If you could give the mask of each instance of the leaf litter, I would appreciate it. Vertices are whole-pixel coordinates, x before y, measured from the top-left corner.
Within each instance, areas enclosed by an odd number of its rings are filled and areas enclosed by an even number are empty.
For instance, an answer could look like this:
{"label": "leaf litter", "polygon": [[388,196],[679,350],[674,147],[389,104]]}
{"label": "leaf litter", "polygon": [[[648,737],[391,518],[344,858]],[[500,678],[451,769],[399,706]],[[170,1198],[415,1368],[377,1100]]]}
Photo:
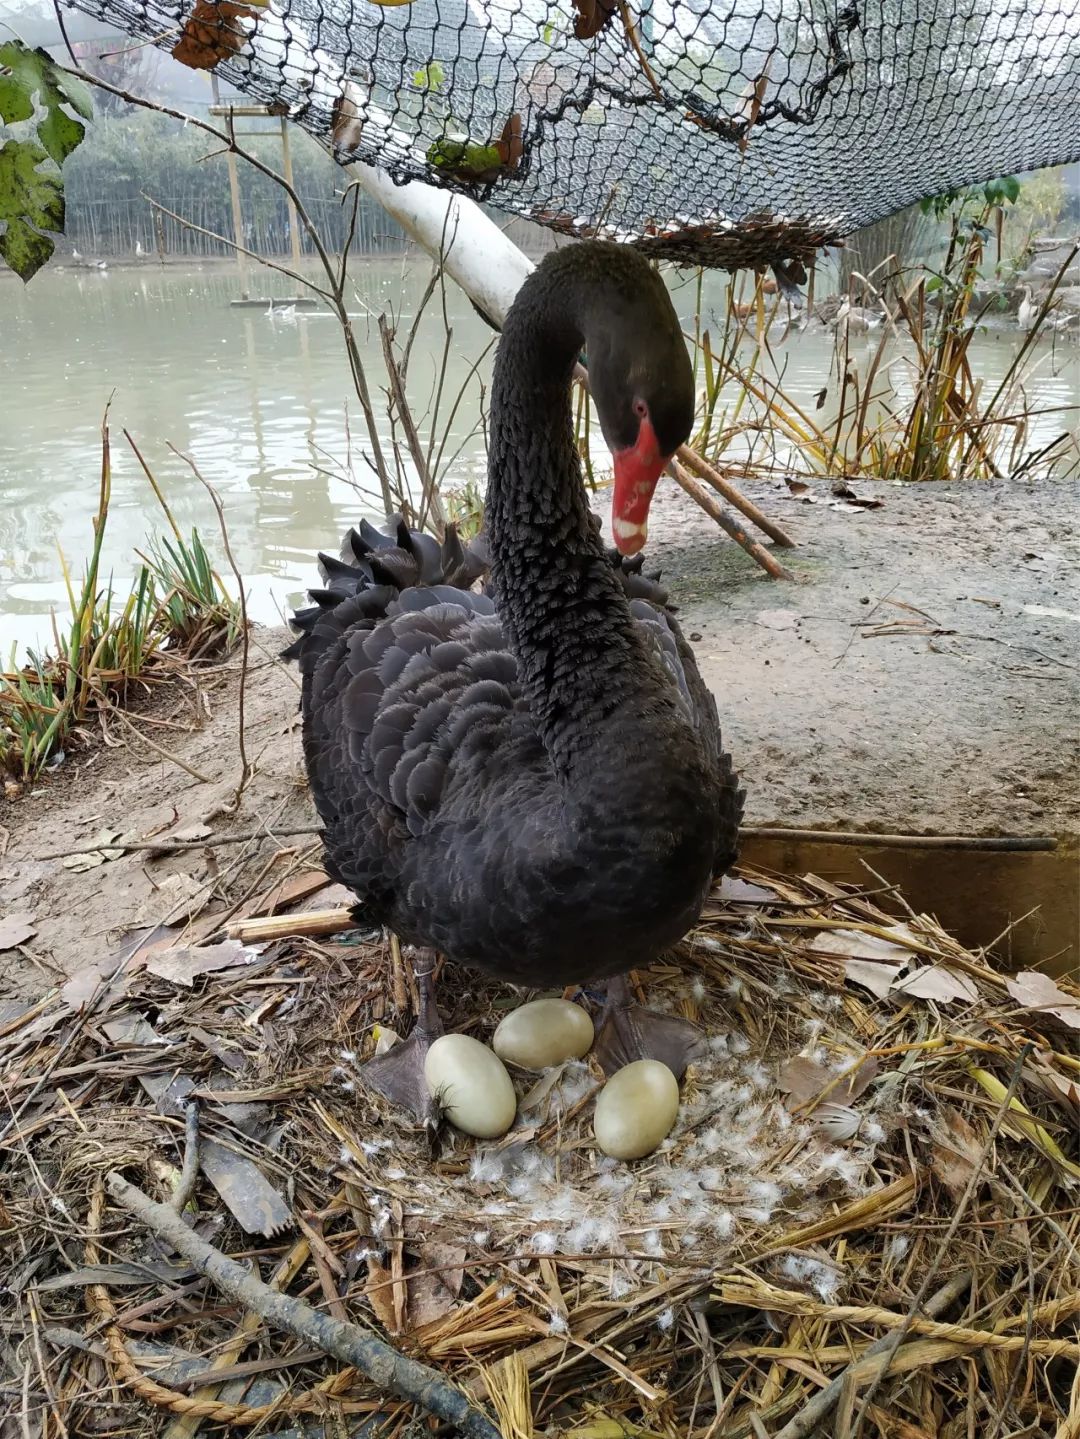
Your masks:
{"label": "leaf litter", "polygon": [[37,927],[31,915],[24,913],[12,913],[5,916],[0,916],[0,951],[18,948],[37,934]]}
{"label": "leaf litter", "polygon": [[[941,1322],[919,1317],[875,1399],[874,1413],[947,1413],[960,1392],[980,1433],[1002,1414],[1019,1429],[1031,1407],[1059,1414],[1079,1354],[1071,1324],[1080,1308],[1068,1270],[1080,1233],[1074,1195],[1077,1066],[1068,1046],[1053,1047],[1046,1014],[1080,1005],[1074,986],[1028,974],[1006,979],[925,917],[896,918],[824,881],[742,871],[710,899],[704,921],[673,956],[638,977],[650,1006],[699,1019],[710,1037],[705,1057],[688,1072],[677,1126],[657,1154],[620,1166],[594,1150],[590,1115],[601,1078],[590,1058],[517,1081],[525,1102],[505,1139],[486,1145],[443,1131],[435,1144],[364,1089],[362,1067],[379,1028],[409,1029],[410,1017],[395,1010],[383,936],[273,940],[252,963],[237,943],[187,944],[166,932],[164,948],[79,977],[76,987],[0,1027],[0,1061],[12,1106],[0,1137],[8,1168],[2,1201],[21,1237],[16,1285],[31,1286],[47,1364],[55,1334],[69,1368],[57,1411],[71,1433],[92,1429],[105,1382],[112,1426],[165,1435],[186,1392],[143,1385],[145,1341],[131,1315],[150,1305],[155,1342],[205,1368],[219,1352],[242,1365],[258,1332],[260,1363],[205,1415],[211,1422],[246,1425],[269,1398],[281,1423],[306,1405],[358,1407],[404,1439],[412,1411],[355,1373],[257,1328],[206,1283],[155,1269],[173,1258],[107,1204],[100,1219],[110,1253],[98,1254],[88,1204],[108,1170],[120,1170],[155,1197],[168,1198],[181,1167],[186,1107],[197,1100],[203,1141],[190,1221],[215,1246],[432,1365],[464,1392],[502,1412],[512,1382],[520,1434],[707,1432],[718,1401],[701,1388],[701,1335],[706,1332],[731,1434],[753,1434],[756,1415],[776,1434],[831,1380],[901,1322],[928,1265],[945,1281],[970,1272]],[[523,993],[454,973],[440,987],[447,1025],[485,1037]],[[977,1168],[982,1178],[946,1251],[941,1243]],[[1039,1273],[1033,1311],[1013,1277]],[[1013,1098],[994,1144],[987,1139],[1015,1076]],[[30,1369],[28,1403],[50,1403]]]}

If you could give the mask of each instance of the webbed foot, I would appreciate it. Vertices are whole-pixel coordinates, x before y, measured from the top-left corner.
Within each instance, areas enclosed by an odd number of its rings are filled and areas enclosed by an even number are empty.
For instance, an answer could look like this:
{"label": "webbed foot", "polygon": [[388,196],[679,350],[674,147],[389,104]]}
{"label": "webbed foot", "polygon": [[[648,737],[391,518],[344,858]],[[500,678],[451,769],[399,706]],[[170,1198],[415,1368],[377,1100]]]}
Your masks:
{"label": "webbed foot", "polygon": [[617,976],[608,982],[607,994],[594,1048],[595,1055],[608,1076],[629,1064],[645,1057],[663,1062],[680,1081],[686,1068],[705,1052],[705,1036],[699,1026],[687,1020],[650,1010],[633,1002],[626,976]]}
{"label": "webbed foot", "polygon": [[368,1061],[361,1067],[360,1076],[363,1083],[380,1094],[395,1106],[409,1113],[433,1133],[438,1125],[438,1108],[427,1084],[424,1071],[427,1052],[436,1039],[445,1032],[435,999],[434,972],[435,954],[430,951],[419,951],[413,961],[419,995],[419,1008],[415,1025],[410,1035],[383,1054]]}

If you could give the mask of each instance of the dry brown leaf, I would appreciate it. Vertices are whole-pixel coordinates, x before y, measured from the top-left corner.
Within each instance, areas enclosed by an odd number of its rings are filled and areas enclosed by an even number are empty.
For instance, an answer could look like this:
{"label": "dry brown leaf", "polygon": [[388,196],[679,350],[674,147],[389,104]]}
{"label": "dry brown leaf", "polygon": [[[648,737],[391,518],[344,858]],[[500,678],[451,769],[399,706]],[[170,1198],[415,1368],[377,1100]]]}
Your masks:
{"label": "dry brown leaf", "polygon": [[[808,946],[813,953],[843,956],[848,961],[845,967],[847,977],[869,989],[880,997],[884,997],[891,985],[891,978],[887,984],[885,970],[891,970],[893,978],[913,960],[913,953],[903,946],[878,935],[848,928],[837,928],[818,933]],[[898,934],[910,934],[904,925],[889,926]],[[859,965],[864,961],[870,961],[869,965]]]}
{"label": "dry brown leaf", "polygon": [[523,156],[523,129],[521,115],[515,112],[511,114],[504,126],[496,146],[504,172],[511,173],[517,169]]}
{"label": "dry brown leaf", "polygon": [[270,1237],[293,1225],[292,1214],[283,1197],[250,1159],[214,1141],[204,1138],[201,1148],[200,1168],[246,1233]]}
{"label": "dry brown leaf", "polygon": [[878,998],[884,999],[890,992],[898,976],[902,973],[904,966],[853,958],[847,960],[844,967],[846,979],[868,990]]}
{"label": "dry brown leaf", "polygon": [[737,141],[740,150],[745,153],[748,147],[750,132],[758,120],[767,90],[772,59],[771,53],[757,78],[743,90],[734,119],[745,123],[746,128]]}
{"label": "dry brown leaf", "polygon": [[[124,853],[123,849],[108,848],[111,842],[122,838],[121,831],[115,829],[103,828],[89,838],[87,851],[68,855],[62,861],[62,866],[76,873],[84,872],[97,867],[108,861],[117,859]],[[96,844],[99,848],[88,848]]]}
{"label": "dry brown leaf", "polygon": [[355,151],[361,142],[363,131],[362,105],[366,95],[353,80],[342,80],[341,93],[335,101],[332,110],[332,141],[334,149],[347,153]]}
{"label": "dry brown leaf", "polygon": [[35,936],[37,931],[31,915],[24,913],[12,913],[0,918],[0,951],[16,948]]}
{"label": "dry brown leaf", "polygon": [[832,1070],[804,1056],[797,1056],[783,1063],[778,1078],[778,1088],[788,1095],[796,1106],[808,1103],[819,1096],[833,1077]]}
{"label": "dry brown leaf", "polygon": [[759,612],[755,617],[755,623],[775,631],[793,630],[797,627],[799,620],[798,614],[794,611],[782,609],[770,609]]}
{"label": "dry brown leaf", "polygon": [[1038,971],[1029,970],[1020,972],[1006,981],[1006,987],[1011,996],[1023,1007],[1052,1014],[1072,1029],[1080,1029],[1080,1001],[1066,992],[1049,976]]}
{"label": "dry brown leaf", "polygon": [[176,924],[196,913],[204,906],[204,888],[191,873],[180,872],[166,876],[146,899],[137,918],[137,923],[151,926]]}
{"label": "dry brown leaf", "polygon": [[229,939],[218,944],[198,947],[181,946],[152,951],[146,959],[146,970],[171,983],[190,987],[198,975],[249,964],[256,958],[259,950],[252,946],[245,946],[237,940]]}
{"label": "dry brown leaf", "polygon": [[850,981],[867,989],[879,998],[885,998],[910,958],[909,952],[874,935],[842,928],[823,932],[814,937],[808,947],[813,953],[843,956],[845,977]]}
{"label": "dry brown leaf", "polygon": [[392,1335],[399,1333],[397,1309],[394,1300],[394,1291],[396,1287],[391,1281],[390,1271],[375,1256],[369,1256],[367,1263],[367,1278],[365,1286],[366,1293],[376,1318],[386,1332]]}
{"label": "dry brown leaf", "polygon": [[793,497],[800,498],[811,494],[811,486],[806,482],[795,479],[791,477],[785,477],[785,483],[789,492]]}
{"label": "dry brown leaf", "polygon": [[1080,1079],[1061,1075],[1047,1065],[1039,1064],[1026,1067],[1026,1072],[1033,1075],[1049,1096],[1065,1108],[1075,1114],[1080,1114]]}
{"label": "dry brown leaf", "polygon": [[958,1199],[964,1193],[981,1155],[981,1148],[973,1128],[957,1109],[944,1105],[931,1144],[931,1163],[934,1173],[953,1197]]}
{"label": "dry brown leaf", "polygon": [[843,1103],[852,1102],[863,1094],[879,1073],[880,1064],[876,1056],[868,1056],[855,1067],[843,1072],[839,1082],[830,1094],[831,1098]]}
{"label": "dry brown leaf", "polygon": [[617,8],[615,3],[608,4],[603,0],[573,0],[573,5],[576,12],[573,29],[575,37],[583,40],[592,38],[609,23]]}
{"label": "dry brown leaf", "polygon": [[874,496],[860,495],[846,481],[842,480],[832,486],[832,494],[839,499],[848,502],[847,506],[835,505],[830,507],[834,509],[852,508],[857,509],[875,509],[883,507],[885,502],[882,498]]}
{"label": "dry brown leaf", "polygon": [[893,983],[893,992],[943,1003],[958,1001],[973,1003],[979,999],[978,989],[972,980],[943,966],[925,966],[916,968]]}
{"label": "dry brown leaf", "polygon": [[433,1241],[419,1245],[417,1273],[407,1278],[408,1302],[407,1314],[409,1327],[414,1330],[439,1321],[455,1308],[462,1285],[467,1252],[465,1248],[452,1244]]}
{"label": "dry brown leaf", "polygon": [[519,1102],[518,1109],[522,1113],[538,1106],[547,1096],[562,1077],[567,1065],[563,1064],[547,1070],[528,1091]]}
{"label": "dry brown leaf", "polygon": [[757,904],[774,902],[777,897],[777,892],[726,874],[714,894],[722,901],[733,903],[753,903]]}
{"label": "dry brown leaf", "polygon": [[171,53],[180,63],[197,70],[212,70],[223,60],[238,53],[246,43],[254,27],[255,13],[249,5],[234,4],[232,0],[196,0],[193,10],[185,22],[180,37]]}
{"label": "dry brown leaf", "polygon": [[826,1093],[830,1102],[838,1106],[844,1106],[860,1098],[879,1073],[879,1060],[870,1055],[855,1067],[845,1066],[841,1069],[827,1067],[805,1056],[795,1056],[782,1066],[778,1080],[778,1087],[790,1096],[789,1104],[796,1107],[809,1103]]}
{"label": "dry brown leaf", "polygon": [[312,910],[342,908],[356,905],[356,895],[345,886],[334,883],[326,886],[304,900],[296,907],[297,912],[304,913]]}
{"label": "dry brown leaf", "polygon": [[63,867],[75,873],[81,873],[102,865],[105,861],[105,855],[99,851],[91,851],[83,853],[68,855],[61,861]]}
{"label": "dry brown leaf", "polygon": [[[233,916],[235,920],[258,918],[289,910],[296,904],[325,889],[330,885],[329,877],[321,868],[303,871],[276,884],[239,907]],[[350,893],[346,903],[355,904],[355,896]]]}
{"label": "dry brown leaf", "polygon": [[81,969],[71,976],[61,989],[60,998],[69,1009],[77,1011],[92,1000],[99,991],[105,980],[105,969],[101,966],[92,964]]}
{"label": "dry brown leaf", "polygon": [[126,1013],[114,1019],[102,1022],[100,1027],[115,1045],[149,1046],[167,1046],[171,1041],[158,1034],[142,1015],[135,1013]]}

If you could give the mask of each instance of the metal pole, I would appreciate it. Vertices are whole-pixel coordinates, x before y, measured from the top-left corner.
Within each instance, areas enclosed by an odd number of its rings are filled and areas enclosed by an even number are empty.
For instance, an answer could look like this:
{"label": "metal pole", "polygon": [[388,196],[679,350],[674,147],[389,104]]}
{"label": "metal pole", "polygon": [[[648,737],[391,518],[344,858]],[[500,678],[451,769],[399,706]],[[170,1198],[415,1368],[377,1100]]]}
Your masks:
{"label": "metal pole", "polygon": [[[297,213],[291,195],[287,195],[292,259],[294,268],[298,268],[301,260],[301,246]],[[284,177],[290,188],[294,188],[294,183],[290,144],[286,117],[282,116],[280,120]]]}
{"label": "metal pole", "polygon": [[[230,193],[234,239],[237,246],[244,245],[244,237],[240,193],[235,152],[230,149],[226,153]],[[248,300],[249,294],[246,257],[237,249],[236,258],[241,286],[241,299]],[[212,93],[215,106],[221,104],[217,75],[211,75]]]}

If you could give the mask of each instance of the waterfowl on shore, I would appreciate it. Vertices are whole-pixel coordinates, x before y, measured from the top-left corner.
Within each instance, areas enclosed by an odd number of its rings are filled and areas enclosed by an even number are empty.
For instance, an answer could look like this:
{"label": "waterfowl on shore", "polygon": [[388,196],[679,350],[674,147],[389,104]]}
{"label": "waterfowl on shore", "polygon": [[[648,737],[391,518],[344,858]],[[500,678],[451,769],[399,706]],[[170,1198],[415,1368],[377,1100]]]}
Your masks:
{"label": "waterfowl on shore", "polygon": [[[639,568],[652,492],[670,456],[690,434],[694,410],[693,371],[664,282],[641,256],[624,247],[588,241],[550,254],[523,286],[507,318],[493,374],[485,547],[463,545],[451,529],[443,545],[400,526],[393,539],[368,528],[349,536],[343,561],[320,556],[326,587],[295,620],[304,633],[290,651],[301,660],[305,763],[324,830],[327,869],[356,893],[364,913],[418,948],[419,1016],[411,1039],[365,1066],[365,1079],[394,1101],[426,1115],[423,1055],[441,1030],[430,977],[436,952],[503,980],[540,989],[610,979],[597,1052],[609,1072],[639,1057],[661,1058],[679,1076],[701,1039],[694,1026],[632,1005],[625,972],[650,963],[691,928],[713,883],[734,859],[743,797],[721,743],[716,707],[661,590]],[[588,506],[572,426],[569,378],[584,349],[599,422],[614,457],[613,530],[618,552],[605,551]],[[490,553],[491,575],[483,593],[472,590]]]}
{"label": "waterfowl on shore", "polygon": [[837,311],[834,324],[838,334],[869,333],[881,327],[884,322],[883,312],[879,309],[867,307],[853,306],[848,298],[845,298]]}
{"label": "waterfowl on shore", "polygon": [[1017,310],[1017,323],[1019,328],[1023,330],[1030,330],[1041,307],[1039,302],[1034,299],[1031,285],[1024,285],[1023,294]]}

